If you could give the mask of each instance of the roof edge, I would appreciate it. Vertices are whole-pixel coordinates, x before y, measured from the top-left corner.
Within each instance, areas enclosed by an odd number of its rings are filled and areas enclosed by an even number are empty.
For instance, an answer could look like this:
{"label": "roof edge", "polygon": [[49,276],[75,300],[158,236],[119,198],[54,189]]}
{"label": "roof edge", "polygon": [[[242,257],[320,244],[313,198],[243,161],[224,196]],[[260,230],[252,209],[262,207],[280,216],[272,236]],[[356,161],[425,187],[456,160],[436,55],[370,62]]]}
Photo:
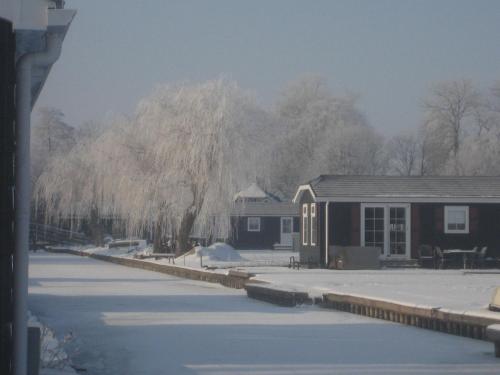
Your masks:
{"label": "roof edge", "polygon": [[316,195],[312,188],[310,184],[304,184],[306,185],[301,185],[299,186],[297,191],[292,200],[293,204],[297,203],[297,200],[303,191],[309,191],[315,200],[316,200]]}

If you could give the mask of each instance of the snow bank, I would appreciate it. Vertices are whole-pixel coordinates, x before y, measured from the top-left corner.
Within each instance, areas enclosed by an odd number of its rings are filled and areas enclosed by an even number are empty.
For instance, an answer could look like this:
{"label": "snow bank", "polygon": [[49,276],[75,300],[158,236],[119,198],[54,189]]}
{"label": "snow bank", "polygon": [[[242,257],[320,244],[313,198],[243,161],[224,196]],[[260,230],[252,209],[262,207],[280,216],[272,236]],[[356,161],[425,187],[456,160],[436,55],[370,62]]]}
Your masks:
{"label": "snow bank", "polygon": [[243,259],[237,251],[231,246],[227,244],[223,243],[215,243],[207,247],[197,246],[195,249],[195,253],[191,255],[197,258],[202,257],[207,257],[211,261],[220,261],[224,262],[229,261],[239,261]]}
{"label": "snow bank", "polygon": [[40,363],[41,369],[41,375],[68,375],[77,374],[72,367],[71,369],[71,361],[64,348],[65,344],[72,340],[72,334],[66,334],[62,341],[59,341],[53,330],[41,323],[36,316],[32,315],[28,310],[28,326],[35,326],[40,328],[41,338]]}

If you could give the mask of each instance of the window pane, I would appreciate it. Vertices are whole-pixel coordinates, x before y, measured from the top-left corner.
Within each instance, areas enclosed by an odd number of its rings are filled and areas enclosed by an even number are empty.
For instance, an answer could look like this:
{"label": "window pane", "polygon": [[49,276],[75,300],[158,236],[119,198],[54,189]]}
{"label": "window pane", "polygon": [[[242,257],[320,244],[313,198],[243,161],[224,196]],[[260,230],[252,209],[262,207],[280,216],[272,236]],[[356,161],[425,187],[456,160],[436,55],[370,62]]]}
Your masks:
{"label": "window pane", "polygon": [[365,235],[365,242],[374,242],[374,232],[366,232]]}
{"label": "window pane", "polygon": [[372,207],[368,207],[366,208],[365,209],[365,217],[370,219],[374,217],[374,208]]}
{"label": "window pane", "polygon": [[374,228],[374,221],[372,220],[365,220],[365,230],[373,230]]}
{"label": "window pane", "polygon": [[291,219],[283,219],[282,224],[283,227],[282,228],[283,233],[291,233],[292,231],[292,223]]}
{"label": "window pane", "polygon": [[466,207],[447,206],[445,209],[446,211],[446,229],[450,231],[462,231],[462,232],[467,230],[467,226],[468,218],[467,216],[468,212],[468,208]]}

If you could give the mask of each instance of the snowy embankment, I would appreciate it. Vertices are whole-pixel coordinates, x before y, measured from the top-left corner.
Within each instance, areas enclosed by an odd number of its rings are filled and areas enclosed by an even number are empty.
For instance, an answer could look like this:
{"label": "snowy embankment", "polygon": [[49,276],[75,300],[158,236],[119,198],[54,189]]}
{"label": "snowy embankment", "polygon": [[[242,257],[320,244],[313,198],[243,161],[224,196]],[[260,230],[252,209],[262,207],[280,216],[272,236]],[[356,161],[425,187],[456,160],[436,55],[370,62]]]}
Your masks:
{"label": "snowy embankment", "polygon": [[[439,308],[489,313],[486,308],[496,287],[500,287],[500,275],[483,273],[467,274],[460,270],[399,269],[365,270],[352,271],[348,270],[302,269],[298,271],[287,268],[290,257],[298,254],[287,251],[263,250],[236,250],[225,244],[215,244],[209,247],[197,247],[189,253],[176,259],[176,266],[197,269],[209,267],[216,273],[226,273],[228,268],[239,268],[257,275],[252,279],[262,281],[284,289],[307,292],[313,298],[329,292],[337,292],[388,300],[395,302],[423,305]],[[97,254],[127,258],[133,258],[135,254],[152,252],[150,248],[139,250],[124,248],[77,248],[91,254]],[[168,265],[168,260],[157,260],[149,259],[144,261]]]}
{"label": "snowy embankment", "polygon": [[[287,266],[292,256],[299,256],[296,252],[281,250],[237,250],[225,243],[215,243],[207,247],[198,246],[187,253],[176,258],[176,265],[192,268],[198,268],[225,269],[239,267],[254,267]],[[152,253],[153,249],[149,246],[141,245],[142,246],[104,247],[83,247],[79,246],[71,247],[71,249],[86,252],[84,253],[127,258],[133,258],[140,255],[147,255]],[[152,258],[145,261],[161,264],[169,264],[169,260],[161,259],[155,260]]]}
{"label": "snowy embankment", "polygon": [[71,359],[68,355],[65,348],[66,344],[72,340],[72,333],[66,334],[63,338],[58,339],[54,331],[42,323],[40,321],[37,317],[28,312],[28,322],[29,326],[34,326],[39,327],[41,336],[40,351],[40,366],[41,368],[40,375],[72,375],[76,374],[75,370],[71,367]]}
{"label": "snowy embankment", "polygon": [[198,246],[188,253],[178,258],[178,264],[190,267],[228,268],[243,267],[274,266],[274,267],[285,266],[289,264],[289,260],[291,256],[297,256],[297,254],[291,251],[275,250],[236,250],[229,245],[222,243],[216,243],[207,247]]}
{"label": "snowy embankment", "polygon": [[481,312],[488,315],[495,314],[500,318],[500,314],[486,311],[496,287],[500,287],[500,274],[493,274],[481,273],[471,274],[465,273],[461,270],[398,269],[368,270],[346,270],[304,269],[297,271],[286,268],[262,267],[252,268],[252,272],[257,275],[255,279],[292,290],[297,290],[308,292],[311,297],[320,296],[325,293],[334,292],[381,299],[404,304],[415,304],[461,311],[468,311]]}

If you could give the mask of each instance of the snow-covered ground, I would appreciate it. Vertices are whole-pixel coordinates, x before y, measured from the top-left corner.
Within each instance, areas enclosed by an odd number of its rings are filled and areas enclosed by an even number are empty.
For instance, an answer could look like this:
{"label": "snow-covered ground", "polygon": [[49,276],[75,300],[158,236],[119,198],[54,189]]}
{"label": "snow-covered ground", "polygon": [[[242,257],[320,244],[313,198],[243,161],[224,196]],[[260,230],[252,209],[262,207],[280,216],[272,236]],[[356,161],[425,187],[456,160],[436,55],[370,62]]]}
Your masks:
{"label": "snow-covered ground", "polygon": [[72,331],[74,338],[71,343],[77,349],[73,364],[93,375],[112,374],[156,375],[161,374],[258,374],[262,375],[305,374],[498,374],[500,360],[494,357],[491,343],[439,333],[315,307],[283,308],[248,299],[242,291],[225,288],[219,285],[187,280],[70,255],[37,253],[30,256],[30,309],[46,324],[62,335]]}
{"label": "snow-covered ground", "polygon": [[269,267],[251,268],[251,271],[257,274],[257,278],[277,285],[293,287],[300,290],[306,290],[315,295],[330,291],[350,293],[436,307],[440,307],[458,310],[484,310],[491,300],[495,288],[500,286],[500,274],[474,273],[465,273],[461,270],[398,269],[370,270],[358,270],[354,271],[344,270],[302,269],[298,271],[285,268]]}
{"label": "snow-covered ground", "polygon": [[[217,243],[208,247],[197,247],[196,251],[188,253],[176,259],[178,265],[194,268],[201,268],[207,266],[213,268],[226,269],[228,268],[241,267],[285,266],[289,264],[291,255],[298,259],[298,253],[284,250],[236,250],[227,244]],[[137,254],[144,254],[153,252],[151,247],[137,250],[133,247],[118,247],[114,248],[102,247],[72,247],[75,249],[84,251],[90,254],[96,254],[132,258]],[[156,263],[169,263],[169,260],[159,260],[147,259]]]}
{"label": "snow-covered ground", "polygon": [[276,267],[288,265],[291,255],[297,258],[298,254],[291,251],[281,250],[235,250],[229,245],[221,243],[216,243],[208,247],[198,247],[190,254],[178,258],[177,263],[183,265],[190,267],[200,267],[204,266],[222,268],[224,269],[229,268],[241,267],[274,266]]}

